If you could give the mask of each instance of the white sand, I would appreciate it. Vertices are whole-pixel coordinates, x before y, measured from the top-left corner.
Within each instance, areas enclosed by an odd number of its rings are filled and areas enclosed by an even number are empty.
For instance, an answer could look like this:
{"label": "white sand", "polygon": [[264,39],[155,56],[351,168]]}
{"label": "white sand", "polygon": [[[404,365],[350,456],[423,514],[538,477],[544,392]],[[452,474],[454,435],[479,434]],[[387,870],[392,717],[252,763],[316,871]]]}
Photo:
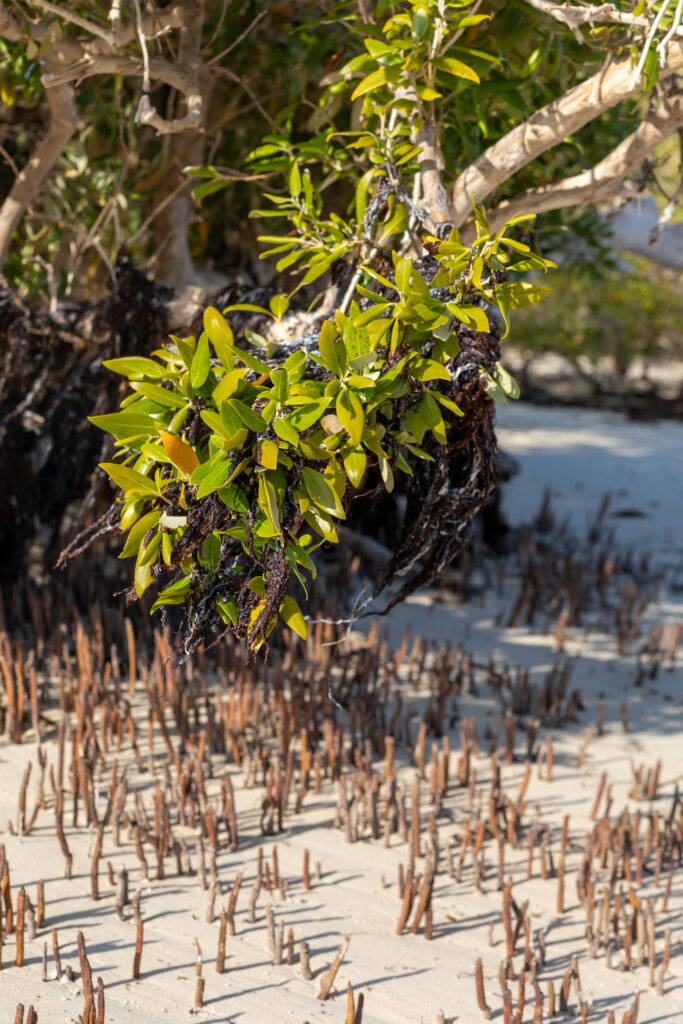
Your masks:
{"label": "white sand", "polygon": [[[41,1024],[73,1023],[84,1007],[79,983],[41,982],[42,945],[52,926],[59,930],[62,959],[77,971],[76,932],[83,929],[94,978],[104,978],[108,1022],[146,1024],[187,1019],[194,1001],[195,937],[204,951],[205,1007],[196,1014],[203,1021],[246,1023],[344,1021],[346,981],[365,996],[365,1024],[434,1024],[438,1010],[459,1022],[480,1022],[474,991],[474,961],[483,956],[488,1000],[496,1020],[502,1020],[500,991],[494,976],[505,953],[493,843],[487,843],[488,876],[480,893],[474,889],[469,856],[461,883],[453,883],[441,865],[434,893],[434,939],[395,933],[398,917],[397,868],[408,861],[406,847],[394,834],[389,847],[365,840],[348,845],[333,823],[336,794],[331,784],[308,798],[302,815],[287,814],[285,832],[267,839],[258,831],[262,789],[242,790],[240,773],[235,772],[241,848],[218,856],[219,877],[227,891],[239,869],[245,873],[236,916],[237,935],[227,939],[226,974],[214,972],[218,924],[204,921],[207,894],[199,891],[196,878],[176,877],[142,883],[145,938],[140,981],[131,981],[135,925],[116,919],[105,863],[130,867],[132,892],[139,883],[138,863],[130,842],[115,850],[107,830],[100,870],[101,900],[91,901],[87,833],[66,828],[74,859],[74,879],[66,883],[51,809],[41,813],[29,838],[4,834],[14,894],[25,883],[35,904],[36,879],[46,880],[47,929],[27,946],[27,967],[14,968],[14,937],[5,939],[0,987],[0,1018],[10,1021],[17,1002],[34,1003]],[[634,425],[606,415],[515,406],[500,413],[501,442],[521,463],[522,471],[505,492],[505,510],[514,524],[536,512],[544,486],[551,487],[556,508],[581,530],[607,489],[615,493],[614,509],[638,509],[645,516],[610,519],[621,543],[652,546],[660,556],[681,545],[678,526],[683,488],[683,424]],[[569,813],[572,841],[583,844],[598,779],[605,770],[613,787],[613,816],[630,803],[631,761],[649,766],[663,760],[659,814],[668,812],[676,779],[682,781],[683,676],[678,666],[635,688],[635,653],[617,657],[614,636],[575,630],[568,635],[567,655],[573,659],[572,688],[581,688],[586,706],[578,725],[554,732],[556,767],[551,783],[531,774],[528,817],[537,803],[539,819],[557,829]],[[606,969],[603,953],[591,961],[583,935],[584,916],[576,897],[575,870],[581,858],[577,848],[568,861],[565,916],[556,919],[557,881],[537,878],[526,881],[526,849],[508,856],[505,870],[514,876],[516,901],[528,899],[534,928],[547,927],[548,963],[540,978],[559,981],[573,952],[579,956],[583,992],[594,1004],[589,1020],[603,1022],[613,1007],[620,1020],[636,988],[641,991],[639,1024],[683,1021],[683,954],[682,949],[683,867],[676,872],[668,915],[657,914],[657,950],[660,961],[665,924],[672,928],[672,959],[662,999],[649,990],[646,965],[627,972]],[[462,607],[420,594],[392,614],[388,629],[395,640],[409,623],[414,633],[463,644],[485,662],[492,651],[500,662],[531,667],[532,681],[540,681],[556,659],[554,637],[495,625],[502,601],[489,592],[484,603]],[[260,894],[255,925],[247,924],[246,909],[260,844],[268,859],[277,844],[281,874],[290,881],[287,899],[274,898],[276,920],[294,928],[296,942],[309,941],[314,974],[323,973],[347,933],[352,942],[336,980],[337,996],[325,1003],[315,1000],[316,982],[302,981],[296,966],[271,966],[265,926],[266,893]],[[29,744],[0,748],[0,823],[16,819],[16,795],[22,771],[36,748]],[[467,792],[451,787],[438,825],[441,842],[459,833],[468,802]],[[480,739],[500,708],[485,690],[457,701],[460,715],[478,717]],[[648,609],[646,624],[683,619],[683,598],[670,593]],[[605,734],[590,741],[583,770],[576,760],[601,696],[607,701]],[[307,894],[301,885],[303,849],[323,865],[323,878]],[[503,788],[515,794],[523,774],[523,764],[502,765]],[[666,874],[657,888],[646,875],[644,894],[660,905]],[[479,782],[490,780],[489,757],[483,753],[475,762]],[[627,703],[632,732],[622,732],[620,704]],[[423,785],[422,826],[429,811],[428,786]],[[452,731],[452,778],[460,743]],[[402,774],[411,786],[415,769],[404,766]],[[489,922],[494,921],[494,947],[488,947]],[[46,742],[50,763],[55,763],[55,744]],[[151,779],[139,778],[150,800]],[[531,1021],[534,1006],[528,1001],[524,1021]],[[27,802],[33,807],[35,770]]]}

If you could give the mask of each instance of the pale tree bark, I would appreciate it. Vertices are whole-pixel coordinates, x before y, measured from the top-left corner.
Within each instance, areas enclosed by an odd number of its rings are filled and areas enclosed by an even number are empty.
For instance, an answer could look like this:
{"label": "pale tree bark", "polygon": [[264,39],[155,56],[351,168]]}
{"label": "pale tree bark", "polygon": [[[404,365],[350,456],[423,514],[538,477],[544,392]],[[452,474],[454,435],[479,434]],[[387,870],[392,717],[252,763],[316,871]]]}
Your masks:
{"label": "pale tree bark", "polygon": [[[613,63],[534,114],[527,120],[513,129],[491,146],[458,177],[452,189],[451,200],[456,226],[461,226],[471,214],[473,192],[477,201],[482,202],[502,184],[510,179],[531,161],[561,143],[602,113],[642,91],[641,83],[634,81],[632,59],[627,57]],[[683,68],[683,41],[676,37],[669,43],[665,64],[660,70],[660,80],[668,78]]]}
{"label": "pale tree bark", "polygon": [[78,126],[78,115],[73,89],[70,85],[64,84],[45,89],[45,97],[49,112],[49,125],[45,135],[36,148],[25,167],[21,170],[0,209],[0,272],[8,256],[13,235],[26,211],[37,197]]}
{"label": "pale tree bark", "polygon": [[635,131],[625,139],[607,156],[592,168],[579,174],[546,186],[530,189],[502,203],[486,215],[493,232],[498,231],[514,214],[541,213],[568,207],[579,207],[609,199],[618,194],[626,177],[640,166],[666,138],[683,127],[683,95],[677,95],[664,100],[648,114]]}
{"label": "pale tree bark", "polygon": [[[163,135],[185,135],[202,125],[204,106],[199,82],[201,66],[199,53],[203,7],[201,0],[181,0],[172,7],[157,12],[141,14],[136,22],[120,23],[120,5],[112,5],[112,30],[106,30],[64,7],[47,0],[32,0],[35,7],[77,26],[92,37],[82,40],[67,35],[56,42],[44,56],[45,68],[42,78],[49,115],[48,129],[0,207],[0,273],[9,253],[13,234],[27,210],[36,199],[79,125],[73,86],[86,78],[101,74],[135,75],[142,78],[148,90],[150,81],[162,82],[177,90],[184,99],[186,110],[181,118],[166,120],[152,106],[145,91],[135,119]],[[131,44],[141,35],[151,40],[179,28],[192,45],[181,44],[180,60],[176,62],[148,58],[145,45],[142,60],[114,52],[116,48]],[[41,38],[50,26],[41,22],[20,22],[0,0],[0,36],[16,43]],[[177,211],[174,239],[181,231],[180,215]],[[189,269],[181,266],[181,276],[188,277]],[[186,231],[189,217],[187,207],[184,211]]]}
{"label": "pale tree bark", "polygon": [[[200,165],[204,159],[205,143],[204,126],[200,123],[168,138],[169,173],[165,177],[159,196],[161,203],[175,192],[173,199],[165,205],[155,222],[155,253],[153,261],[153,276],[156,281],[173,286],[178,291],[204,286],[207,282],[206,275],[197,272],[191,253],[187,229],[196,210],[196,205],[191,193],[195,183],[183,170],[188,166]],[[187,11],[180,33],[180,63],[187,67],[198,67],[203,17],[202,5],[197,3],[193,11]],[[202,89],[201,111],[207,111],[210,80],[208,73],[201,75]],[[185,100],[189,111],[191,98],[186,94]],[[199,91],[200,75],[196,84]]]}

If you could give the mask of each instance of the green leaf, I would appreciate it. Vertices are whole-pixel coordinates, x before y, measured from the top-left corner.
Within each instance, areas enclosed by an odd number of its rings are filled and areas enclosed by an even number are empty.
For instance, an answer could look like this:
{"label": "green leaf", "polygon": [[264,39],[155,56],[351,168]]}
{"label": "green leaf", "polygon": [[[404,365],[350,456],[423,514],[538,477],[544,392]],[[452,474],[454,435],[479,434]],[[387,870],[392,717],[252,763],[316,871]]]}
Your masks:
{"label": "green leaf", "polygon": [[368,75],[356,86],[351,96],[351,102],[362,96],[386,84],[388,80],[387,70],[384,66],[380,66],[379,68]]}
{"label": "green leaf", "polygon": [[226,404],[230,409],[236,413],[247,428],[257,433],[261,433],[267,428],[262,416],[245,403],[238,399],[234,398],[229,398]]}
{"label": "green leaf", "polygon": [[315,531],[327,541],[333,543],[338,543],[339,539],[333,522],[330,516],[315,506],[310,506],[304,513],[304,519]]}
{"label": "green leaf", "polygon": [[170,336],[175,345],[187,369],[190,369],[192,360],[196,347],[196,343],[194,338],[190,337],[183,339],[178,336],[172,335]]}
{"label": "green leaf", "polygon": [[340,506],[339,499],[326,479],[321,473],[304,465],[301,471],[302,480],[304,487],[312,501],[326,511],[339,516]]}
{"label": "green leaf", "polygon": [[426,33],[430,26],[430,20],[428,12],[424,7],[420,7],[415,12],[413,16],[412,23],[413,32],[418,38],[422,38]]}
{"label": "green leaf", "polygon": [[238,614],[236,598],[231,595],[226,598],[217,600],[216,606],[222,619],[226,624],[230,623],[236,626]]}
{"label": "green leaf", "polygon": [[158,421],[149,416],[125,411],[111,414],[89,417],[90,422],[100,429],[113,435],[116,440],[122,440],[138,436],[156,436],[158,428]]}
{"label": "green leaf", "polygon": [[204,329],[208,336],[219,360],[227,372],[234,368],[234,356],[232,352],[234,345],[234,335],[230,326],[221,313],[216,308],[209,306],[205,311],[203,317]]}
{"label": "green leaf", "polygon": [[496,286],[496,296],[499,300],[504,299],[506,308],[516,310],[535,304],[551,292],[550,288],[527,281],[515,281],[511,282],[504,282]]}
{"label": "green leaf", "polygon": [[490,323],[485,311],[478,306],[460,306],[455,303],[448,303],[447,306],[448,311],[459,320],[469,326],[474,326],[474,330],[490,333]]}
{"label": "green leaf", "polygon": [[155,559],[161,544],[162,533],[159,529],[156,534],[152,537],[147,545],[139,550],[138,555],[138,564],[141,565],[151,564]]}
{"label": "green leaf", "polygon": [[323,414],[328,407],[331,401],[330,396],[322,399],[313,401],[297,408],[287,417],[287,421],[299,432],[304,431],[320,420]]}
{"label": "green leaf", "polygon": [[271,373],[268,365],[242,349],[236,347],[231,349],[233,356],[260,375]]}
{"label": "green leaf", "polygon": [[287,397],[289,384],[287,372],[281,366],[271,371],[270,376],[276,398],[279,404],[283,404]]}
{"label": "green leaf", "polygon": [[134,577],[134,586],[137,597],[140,598],[152,582],[152,566],[148,563],[137,563],[135,568]]}
{"label": "green leaf", "polygon": [[159,593],[151,608],[151,613],[166,605],[176,605],[184,603],[190,589],[190,579],[184,576],[182,578],[172,583]]}
{"label": "green leaf", "polygon": [[232,463],[230,459],[222,459],[216,463],[212,461],[206,462],[197,467],[194,471],[191,478],[191,484],[197,487],[196,499],[201,499],[223,487],[230,474]]}
{"label": "green leaf", "polygon": [[357,396],[350,390],[343,388],[338,394],[336,402],[336,410],[338,418],[349,434],[355,447],[360,444],[365,422],[363,406]]}
{"label": "green leaf", "polygon": [[208,377],[211,366],[209,359],[209,337],[205,330],[203,331],[197,344],[197,348],[193,357],[193,362],[189,369],[189,382],[196,390],[202,387]]}
{"label": "green leaf", "polygon": [[127,493],[157,495],[158,491],[156,485],[144,475],[126,466],[115,463],[103,463],[99,464],[118,487]]}
{"label": "green leaf", "polygon": [[440,404],[459,417],[463,417],[464,413],[454,401],[449,397],[437,391],[432,391],[431,394]]}
{"label": "green leaf", "polygon": [[515,378],[498,362],[493,374],[494,379],[498,382],[507,396],[515,400],[520,397],[520,390],[519,385]]}
{"label": "green leaf", "polygon": [[184,397],[171,390],[150,383],[134,381],[131,385],[133,389],[159,405],[171,408],[182,408],[188,405],[188,400]]}
{"label": "green leaf", "polygon": [[308,633],[307,626],[297,602],[290,595],[285,595],[280,604],[279,609],[280,614],[288,627],[295,631],[302,639],[306,640]]}
{"label": "green leaf", "polygon": [[359,487],[363,477],[366,468],[367,458],[362,448],[345,449],[343,456],[343,464],[348,478],[353,487]]}
{"label": "green leaf", "polygon": [[298,164],[294,161],[290,167],[288,179],[288,183],[290,195],[295,198],[299,196],[301,192],[301,176]]}
{"label": "green leaf", "polygon": [[115,373],[131,379],[149,377],[156,379],[164,378],[167,372],[165,368],[153,360],[142,357],[127,357],[107,360],[103,361],[103,366]]}
{"label": "green leaf", "polygon": [[424,394],[421,404],[421,411],[428,426],[438,443],[446,445],[447,439],[445,425],[435,398],[429,392]]}
{"label": "green leaf", "polygon": [[299,434],[287,419],[279,417],[272,421],[272,426],[275,433],[280,439],[296,447],[300,439]]}
{"label": "green leaf", "polygon": [[412,364],[411,371],[413,376],[420,381],[443,380],[450,381],[450,375],[447,369],[440,363],[434,360],[428,359],[419,359]]}
{"label": "green leaf", "polygon": [[146,533],[158,523],[161,517],[162,512],[160,509],[149,512],[135,523],[131,528],[129,532],[123,549],[118,557],[121,559],[130,557],[137,554],[140,545]]}
{"label": "green leaf", "polygon": [[439,70],[456,77],[469,80],[476,83],[480,83],[480,78],[476,72],[461,61],[451,57],[440,57],[434,61],[434,66]]}
{"label": "green leaf", "polygon": [[259,487],[259,505],[271,524],[276,534],[281,535],[280,516],[276,495],[273,486],[267,479],[265,474],[261,474],[259,477],[258,489]]}
{"label": "green leaf", "polygon": [[408,290],[413,269],[412,262],[409,258],[402,258],[397,261],[395,269],[395,277],[396,287],[401,294],[405,296]]}
{"label": "green leaf", "polygon": [[321,330],[318,345],[323,364],[328,369],[341,378],[346,368],[346,352],[344,344],[335,326],[332,321],[326,319]]}
{"label": "green leaf", "polygon": [[269,303],[270,309],[273,315],[279,320],[287,311],[289,307],[289,297],[284,293],[273,296]]}
{"label": "green leaf", "polygon": [[193,197],[199,202],[206,196],[217,192],[227,187],[229,183],[226,179],[217,178],[210,181],[204,182],[193,189]]}

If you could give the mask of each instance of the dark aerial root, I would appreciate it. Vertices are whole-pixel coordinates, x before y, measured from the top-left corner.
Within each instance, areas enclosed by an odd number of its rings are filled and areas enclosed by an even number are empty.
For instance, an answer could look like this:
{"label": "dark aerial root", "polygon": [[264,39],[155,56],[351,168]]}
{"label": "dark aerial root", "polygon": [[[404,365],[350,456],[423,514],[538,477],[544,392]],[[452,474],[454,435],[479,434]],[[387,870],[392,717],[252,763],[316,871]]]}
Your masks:
{"label": "dark aerial root", "polygon": [[96,517],[102,509],[103,476],[92,469],[108,454],[102,433],[89,425],[86,417],[113,409],[121,399],[120,380],[101,369],[101,360],[123,355],[146,355],[168,335],[166,310],[172,291],[148,280],[122,251],[116,264],[116,285],[109,297],[91,302],[58,301],[53,308],[34,308],[13,289],[0,285],[0,475],[4,484],[0,493],[0,580],[10,584],[29,561],[40,564],[41,574],[56,560],[63,536]]}
{"label": "dark aerial root", "polygon": [[446,390],[465,414],[450,429],[446,448],[433,443],[428,448],[435,462],[413,460],[413,475],[406,487],[407,505],[403,523],[393,555],[382,571],[374,594],[375,598],[398,579],[408,576],[381,614],[385,614],[417,589],[434,581],[466,544],[474,518],[489,502],[496,487],[496,438],[494,428],[494,404],[486,395],[480,367],[492,371],[499,356],[499,345],[493,335],[463,331],[460,335],[460,351],[453,363],[454,384]]}

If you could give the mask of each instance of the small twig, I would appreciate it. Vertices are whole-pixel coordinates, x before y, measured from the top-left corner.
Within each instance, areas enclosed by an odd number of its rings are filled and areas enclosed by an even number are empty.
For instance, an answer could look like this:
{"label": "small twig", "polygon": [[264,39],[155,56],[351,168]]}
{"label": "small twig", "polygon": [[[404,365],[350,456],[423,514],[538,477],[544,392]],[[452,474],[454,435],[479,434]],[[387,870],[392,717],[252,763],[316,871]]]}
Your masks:
{"label": "small twig", "polygon": [[328,970],[322,979],[317,997],[320,1001],[328,998],[331,989],[335,978],[350,942],[350,936],[346,935],[340,946],[339,950]]}

